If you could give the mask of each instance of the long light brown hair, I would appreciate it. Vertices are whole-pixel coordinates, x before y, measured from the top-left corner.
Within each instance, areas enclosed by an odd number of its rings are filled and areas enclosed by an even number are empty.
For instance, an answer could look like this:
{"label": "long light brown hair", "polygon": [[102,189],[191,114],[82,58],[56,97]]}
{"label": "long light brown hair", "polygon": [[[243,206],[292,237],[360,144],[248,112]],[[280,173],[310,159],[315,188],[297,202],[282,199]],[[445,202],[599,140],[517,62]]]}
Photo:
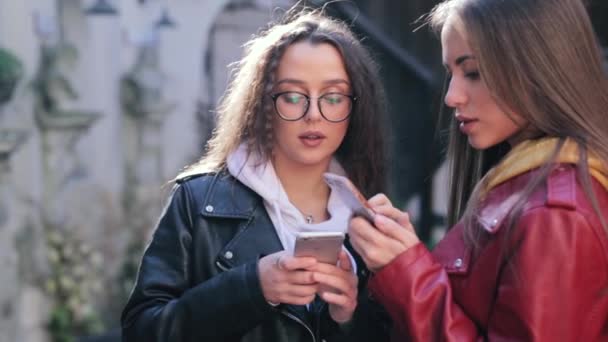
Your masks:
{"label": "long light brown hair", "polygon": [[[588,16],[581,0],[449,0],[436,6],[427,18],[435,32],[440,32],[447,20],[454,15],[464,27],[469,45],[478,62],[481,76],[496,102],[507,112],[516,113],[527,120],[536,137],[558,137],[561,141],[552,158],[541,168],[539,173],[524,190],[521,198],[509,215],[508,226],[512,227],[522,211],[527,197],[546,181],[558,151],[568,136],[578,143],[581,154],[578,165],[578,175],[600,218],[606,227],[592,189],[587,163],[588,149],[593,150],[603,162],[608,162],[608,82],[603,70],[600,51]],[[452,118],[448,151],[451,173],[451,191],[449,201],[449,218],[450,226],[462,219],[465,223],[465,239],[475,245],[481,232],[475,227],[474,220],[479,199],[475,186],[487,171],[498,162],[510,150],[506,142],[482,151],[475,150],[468,144],[466,136],[458,132],[457,122]]]}
{"label": "long light brown hair", "polygon": [[250,151],[256,151],[265,161],[270,158],[273,148],[273,117],[275,112],[270,94],[274,87],[276,70],[283,54],[290,45],[304,41],[314,44],[327,43],[336,48],[341,55],[350,80],[353,94],[358,99],[354,103],[346,136],[336,152],[336,156],[353,182],[368,196],[385,190],[385,149],[382,128],[385,112],[385,99],[376,64],[367,50],[353,34],[345,23],[325,16],[321,10],[304,9],[290,10],[282,21],[274,24],[246,44],[244,56],[236,65],[234,76],[217,110],[217,125],[208,144],[206,154],[195,164],[190,166],[180,174],[179,178],[189,174],[208,172],[216,172],[225,167],[226,157],[243,142],[247,143]]}

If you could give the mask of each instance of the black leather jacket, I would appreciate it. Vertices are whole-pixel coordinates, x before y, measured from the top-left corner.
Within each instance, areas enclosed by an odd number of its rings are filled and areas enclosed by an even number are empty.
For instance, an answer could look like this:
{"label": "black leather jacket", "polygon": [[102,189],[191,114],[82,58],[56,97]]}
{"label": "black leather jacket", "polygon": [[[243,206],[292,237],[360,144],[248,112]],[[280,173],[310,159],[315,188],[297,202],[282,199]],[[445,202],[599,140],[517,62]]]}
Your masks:
{"label": "black leather jacket", "polygon": [[352,322],[345,326],[339,326],[331,320],[325,303],[316,300],[308,311],[305,306],[283,305],[271,307],[262,295],[257,266],[258,258],[281,250],[282,246],[263,204],[261,197],[228,174],[224,173],[200,175],[178,181],[170,200],[163,212],[153,237],[144,254],[135,286],[121,317],[123,341],[223,341],[257,342],[284,341],[388,341],[389,322],[380,306],[370,300],[364,287],[368,273],[360,259],[346,243],[357,262],[359,281],[359,303]]}

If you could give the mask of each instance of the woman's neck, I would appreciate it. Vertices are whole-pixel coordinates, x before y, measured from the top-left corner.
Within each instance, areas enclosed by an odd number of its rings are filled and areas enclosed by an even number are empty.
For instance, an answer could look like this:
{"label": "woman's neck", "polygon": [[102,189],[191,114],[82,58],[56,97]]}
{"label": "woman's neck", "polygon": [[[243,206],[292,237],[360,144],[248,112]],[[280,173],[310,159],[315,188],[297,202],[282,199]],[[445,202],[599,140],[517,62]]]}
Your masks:
{"label": "woman's neck", "polygon": [[276,173],[291,203],[299,209],[305,217],[312,216],[313,223],[317,223],[328,219],[327,205],[330,192],[328,185],[323,181],[323,173],[327,171],[329,165],[329,161],[323,164],[318,164],[310,166],[294,165],[273,161],[273,165]]}

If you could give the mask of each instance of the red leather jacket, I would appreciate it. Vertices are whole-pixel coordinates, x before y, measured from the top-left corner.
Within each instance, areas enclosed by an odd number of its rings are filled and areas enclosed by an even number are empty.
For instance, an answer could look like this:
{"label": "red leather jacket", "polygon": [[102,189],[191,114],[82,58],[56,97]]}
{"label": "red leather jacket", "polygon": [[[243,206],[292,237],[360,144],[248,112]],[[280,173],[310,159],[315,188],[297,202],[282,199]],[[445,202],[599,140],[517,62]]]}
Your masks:
{"label": "red leather jacket", "polygon": [[[520,192],[537,171],[533,170],[510,179],[491,190],[481,211],[479,221],[488,234],[479,251],[474,254],[463,243],[461,223],[452,228],[431,254],[421,243],[409,249],[386,266],[370,280],[369,291],[389,312],[394,322],[393,340],[401,341],[608,341],[608,236],[576,176],[574,165],[562,164],[550,174],[546,185],[532,195],[526,205],[520,219],[511,232],[509,239],[505,239],[506,214],[512,209],[514,195]],[[608,191],[594,180],[593,188],[601,211],[608,221]]]}

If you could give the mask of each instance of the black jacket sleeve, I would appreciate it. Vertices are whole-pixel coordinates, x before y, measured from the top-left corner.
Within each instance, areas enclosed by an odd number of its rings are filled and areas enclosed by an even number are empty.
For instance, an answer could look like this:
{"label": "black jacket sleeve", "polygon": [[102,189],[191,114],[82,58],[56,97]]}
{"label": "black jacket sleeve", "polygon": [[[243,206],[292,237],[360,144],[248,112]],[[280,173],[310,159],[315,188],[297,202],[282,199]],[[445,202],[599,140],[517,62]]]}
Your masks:
{"label": "black jacket sleeve", "polygon": [[240,335],[258,325],[262,320],[270,318],[277,312],[265,302],[261,289],[257,269],[257,260],[238,266],[195,285],[191,277],[191,265],[192,229],[196,214],[188,184],[184,183],[175,187],[168,205],[164,209],[155,231],[151,242],[147,247],[140,266],[135,286],[121,318],[123,341],[170,341],[175,342],[221,340]]}

